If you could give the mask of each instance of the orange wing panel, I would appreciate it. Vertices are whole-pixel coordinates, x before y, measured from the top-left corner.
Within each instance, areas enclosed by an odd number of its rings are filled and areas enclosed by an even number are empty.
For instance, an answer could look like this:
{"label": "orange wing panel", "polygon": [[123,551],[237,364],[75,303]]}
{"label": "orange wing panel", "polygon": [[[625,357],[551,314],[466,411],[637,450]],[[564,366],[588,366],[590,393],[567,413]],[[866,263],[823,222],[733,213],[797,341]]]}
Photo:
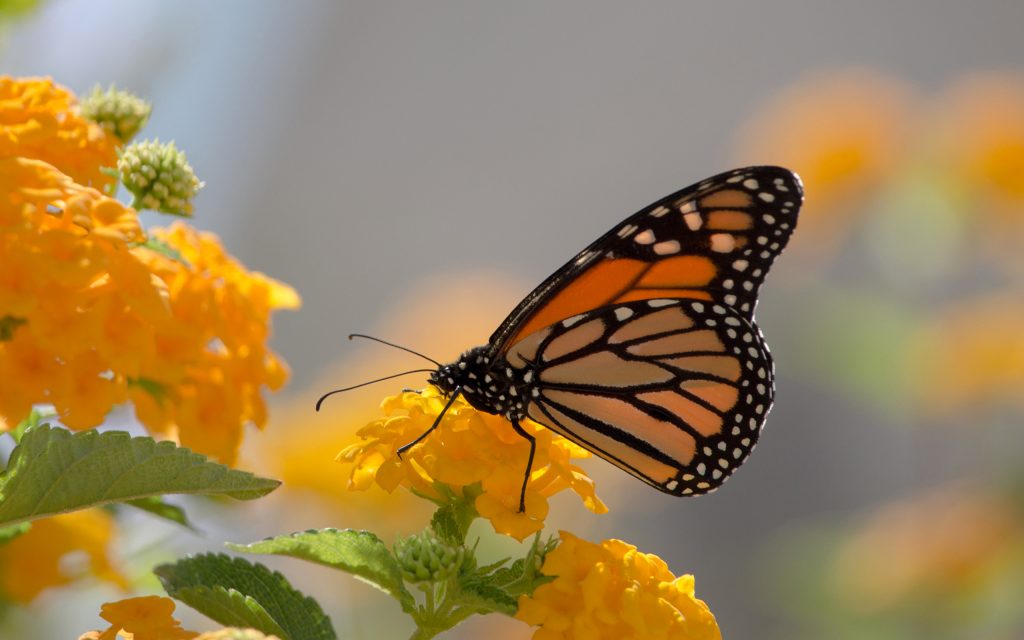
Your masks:
{"label": "orange wing panel", "polygon": [[586,311],[603,306],[613,301],[622,292],[631,288],[650,265],[642,261],[633,259],[614,259],[600,262],[581,275],[568,286],[556,294],[522,326],[508,343],[509,347],[532,333],[562,320]]}

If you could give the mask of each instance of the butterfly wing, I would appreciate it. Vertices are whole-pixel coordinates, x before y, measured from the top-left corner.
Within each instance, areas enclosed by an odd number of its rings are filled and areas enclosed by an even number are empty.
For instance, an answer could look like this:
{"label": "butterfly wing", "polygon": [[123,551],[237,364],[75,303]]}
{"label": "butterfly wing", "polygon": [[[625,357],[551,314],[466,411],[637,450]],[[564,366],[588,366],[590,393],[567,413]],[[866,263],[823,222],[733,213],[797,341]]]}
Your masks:
{"label": "butterfly wing", "polygon": [[751,320],[759,288],[770,265],[786,245],[794,229],[803,192],[798,176],[780,167],[761,166],[738,169],[718,175],[667,196],[632,215],[573,258],[526,297],[491,337],[490,344],[495,353],[507,352],[516,343],[539,330],[580,313],[617,303],[658,298],[688,298],[720,302],[734,308],[739,316]]}
{"label": "butterfly wing", "polygon": [[750,320],[726,305],[695,299],[652,299],[614,304],[577,315],[544,328],[517,342],[506,354],[508,364],[526,375],[532,386],[525,412],[534,419],[659,489],[675,495],[696,495],[714,490],[746,459],[756,442],[773,398],[773,365],[760,331]]}

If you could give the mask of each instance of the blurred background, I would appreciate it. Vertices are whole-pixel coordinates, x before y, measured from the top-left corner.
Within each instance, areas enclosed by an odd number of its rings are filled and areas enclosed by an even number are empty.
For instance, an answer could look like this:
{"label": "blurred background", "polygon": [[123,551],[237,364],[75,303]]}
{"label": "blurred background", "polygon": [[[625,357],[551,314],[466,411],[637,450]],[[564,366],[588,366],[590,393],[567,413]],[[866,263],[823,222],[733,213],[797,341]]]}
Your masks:
{"label": "blurred background", "polygon": [[[791,246],[769,277],[757,315],[777,362],[778,396],[756,454],[719,493],[691,501],[661,495],[597,459],[585,463],[611,513],[595,517],[570,496],[555,502],[547,524],[595,540],[616,536],[664,558],[676,574],[691,573],[728,639],[899,638],[1010,640],[1024,638],[1024,44],[1024,4],[1007,0],[872,2],[415,2],[129,2],[122,0],[23,0],[6,7],[0,59],[3,74],[51,76],[81,95],[97,83],[130,89],[155,103],[145,136],[176,140],[207,185],[196,201],[195,226],[216,232],[243,263],[295,286],[305,301],[300,312],[276,315],[274,346],[292,365],[293,381],[273,402],[269,428],[248,435],[242,466],[286,480],[286,488],[259,502],[237,506],[188,503],[197,534],[137,514],[126,517],[117,562],[153,593],[152,564],[190,552],[294,530],[326,526],[372,528],[388,540],[421,528],[430,511],[407,496],[345,492],[346,472],[332,458],[376,412],[379,399],[417,381],[412,377],[335,399],[318,415],[312,404],[326,390],[420,365],[410,355],[344,340],[349,331],[369,332],[446,360],[483,341],[524,294],[582,247],[639,207],[706,176],[747,163],[782,164],[802,174],[808,199]],[[346,576],[294,561],[266,559],[326,607],[344,638],[406,637],[412,629],[394,602]],[[64,639],[98,626],[99,603],[122,596],[111,586],[88,584],[43,592],[24,610],[7,610],[0,635]],[[520,623],[492,616],[467,623],[446,637],[526,638],[531,632]],[[179,606],[187,627],[205,625]]]}

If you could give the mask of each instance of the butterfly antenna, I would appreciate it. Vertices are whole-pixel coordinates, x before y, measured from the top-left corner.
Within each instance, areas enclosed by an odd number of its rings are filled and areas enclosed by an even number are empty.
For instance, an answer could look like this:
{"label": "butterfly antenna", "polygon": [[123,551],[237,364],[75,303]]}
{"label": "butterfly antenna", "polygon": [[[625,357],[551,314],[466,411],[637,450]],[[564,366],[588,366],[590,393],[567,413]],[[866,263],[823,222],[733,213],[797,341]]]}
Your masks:
{"label": "butterfly antenna", "polygon": [[391,375],[366,382],[351,386],[330,391],[320,397],[315,406],[316,411],[319,412],[323,402],[328,397],[335,394],[363,387],[379,382],[388,380],[402,376],[417,373],[434,373],[433,369],[417,369]]}
{"label": "butterfly antenna", "polygon": [[363,334],[348,334],[349,341],[353,338],[361,338],[370,340],[407,352],[427,360],[440,367],[444,365],[434,359],[411,349],[371,336]]}

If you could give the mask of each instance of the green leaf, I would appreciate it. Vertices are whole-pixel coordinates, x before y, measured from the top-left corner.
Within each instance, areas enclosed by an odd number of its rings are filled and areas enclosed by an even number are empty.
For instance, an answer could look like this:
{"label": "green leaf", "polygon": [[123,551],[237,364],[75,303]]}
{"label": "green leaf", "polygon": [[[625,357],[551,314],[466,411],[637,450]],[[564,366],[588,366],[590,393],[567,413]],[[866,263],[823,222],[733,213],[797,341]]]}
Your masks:
{"label": "green leaf", "polygon": [[458,546],[464,544],[464,537],[461,531],[455,515],[455,510],[451,504],[440,508],[433,514],[430,525],[433,530],[441,540],[449,544]]}
{"label": "green leaf", "polygon": [[234,550],[248,553],[280,555],[298,558],[347,572],[382,590],[398,600],[404,611],[409,612],[416,606],[413,596],[405,589],[398,564],[385,544],[372,532],[328,528],[321,530],[312,530],[274,537],[250,544],[227,544]]}
{"label": "green leaf", "polygon": [[0,341],[6,341],[11,340],[16,329],[27,322],[27,320],[23,318],[9,315],[0,317]]}
{"label": "green leaf", "polygon": [[31,524],[27,522],[23,522],[18,524],[2,527],[0,527],[0,545],[5,544],[29,531],[31,528]]}
{"label": "green leaf", "polygon": [[203,554],[188,557],[171,564],[160,565],[154,570],[169,595],[187,604],[225,626],[250,627],[269,635],[276,635],[284,640],[337,640],[329,619],[315,601],[294,589],[280,573],[271,571],[263,565],[251,563],[242,558],[232,558],[223,554]]}
{"label": "green leaf", "polygon": [[145,511],[151,514],[178,524],[195,531],[196,527],[189,521],[187,515],[182,507],[165,502],[161,496],[151,496],[149,497],[128,501],[127,504],[138,509]]}
{"label": "green leaf", "polygon": [[117,431],[100,432],[93,430],[73,434],[66,430],[42,425],[28,430],[11,455],[8,467],[0,477],[0,526],[11,524],[98,505],[135,500],[161,494],[217,494],[243,500],[258,498],[275,489],[281,482],[229,468],[167,441],[159,442],[147,437],[131,437],[128,433]]}
{"label": "green leaf", "polygon": [[164,241],[150,236],[145,242],[138,243],[134,246],[141,246],[178,262],[188,267],[189,264],[179,251],[172,247]]}
{"label": "green leaf", "polygon": [[142,390],[151,396],[158,404],[162,405],[168,396],[168,392],[166,386],[159,382],[143,377],[128,377],[127,382],[129,388],[136,387]]}
{"label": "green leaf", "polygon": [[482,613],[493,612],[499,612],[511,616],[515,615],[518,605],[518,600],[504,590],[494,585],[481,582],[460,585],[459,595],[454,599],[461,607],[470,607]]}

